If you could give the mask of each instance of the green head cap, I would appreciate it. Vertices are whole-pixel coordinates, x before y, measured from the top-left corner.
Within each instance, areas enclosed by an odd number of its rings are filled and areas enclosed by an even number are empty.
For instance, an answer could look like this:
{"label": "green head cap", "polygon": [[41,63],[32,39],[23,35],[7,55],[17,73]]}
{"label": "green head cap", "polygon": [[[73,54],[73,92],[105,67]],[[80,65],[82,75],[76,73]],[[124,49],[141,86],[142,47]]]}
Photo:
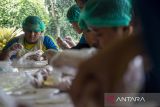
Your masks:
{"label": "green head cap", "polygon": [[131,0],[88,0],[88,1],[84,9],[82,10],[80,18],[80,22],[82,20],[84,20],[87,26],[104,27],[112,27],[127,26],[129,25],[131,20],[132,14],[132,5]]}
{"label": "green head cap", "polygon": [[78,22],[79,21],[80,13],[80,7],[79,9],[78,5],[74,5],[70,7],[67,13],[67,18],[71,24],[73,22]]}
{"label": "green head cap", "polygon": [[37,16],[28,16],[24,21],[22,24],[23,29],[28,31],[39,32],[43,32],[45,29],[45,25],[43,21]]}

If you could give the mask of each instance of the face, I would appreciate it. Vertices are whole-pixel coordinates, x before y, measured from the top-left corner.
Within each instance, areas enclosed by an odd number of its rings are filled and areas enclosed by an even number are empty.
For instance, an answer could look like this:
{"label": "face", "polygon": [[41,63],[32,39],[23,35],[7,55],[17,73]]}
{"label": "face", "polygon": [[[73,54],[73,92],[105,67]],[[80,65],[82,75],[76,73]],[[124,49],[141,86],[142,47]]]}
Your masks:
{"label": "face", "polygon": [[74,23],[71,23],[74,30],[79,34],[83,33],[82,32],[82,31],[79,26],[77,22],[72,22]]}
{"label": "face", "polygon": [[98,45],[98,41],[96,37],[96,33],[93,31],[87,30],[85,30],[83,31],[86,42],[90,45],[89,46],[93,47],[97,47]]}
{"label": "face", "polygon": [[115,40],[118,39],[119,39],[127,35],[127,36],[131,33],[128,32],[129,28],[127,27],[122,27],[108,28],[96,28],[92,27],[91,29],[95,32],[96,32],[96,38],[98,41],[97,47],[100,49],[103,49],[104,48]]}
{"label": "face", "polygon": [[85,4],[81,1],[83,0],[76,0],[76,2],[80,9],[84,9],[83,8]]}
{"label": "face", "polygon": [[27,31],[24,30],[25,34],[25,40],[29,43],[36,43],[42,34],[42,32],[39,32]]}

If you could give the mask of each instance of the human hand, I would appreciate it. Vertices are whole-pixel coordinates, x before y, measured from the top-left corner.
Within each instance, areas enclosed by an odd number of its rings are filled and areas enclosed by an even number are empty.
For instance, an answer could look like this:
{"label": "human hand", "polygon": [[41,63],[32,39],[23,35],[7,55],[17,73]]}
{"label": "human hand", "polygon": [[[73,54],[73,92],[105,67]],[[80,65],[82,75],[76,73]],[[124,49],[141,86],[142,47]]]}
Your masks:
{"label": "human hand", "polygon": [[28,75],[30,78],[31,79],[31,83],[34,87],[39,88],[44,86],[43,82],[44,84],[44,80],[45,82],[49,76],[50,75],[51,75],[52,70],[53,72],[53,68],[52,67],[48,65],[49,66],[45,66],[45,67],[40,69],[35,73],[32,75]]}
{"label": "human hand", "polygon": [[59,52],[53,49],[49,49],[45,51],[42,55],[42,56],[46,61],[47,59],[49,64],[52,58],[53,57]]}
{"label": "human hand", "polygon": [[71,47],[77,46],[76,45],[76,44],[70,36],[66,36],[64,39],[70,46]]}
{"label": "human hand", "polygon": [[17,51],[22,49],[23,47],[23,45],[19,43],[16,43],[12,45],[9,49],[11,51]]}
{"label": "human hand", "polygon": [[19,43],[16,43],[14,44],[9,48],[7,52],[8,54],[8,59],[13,55],[14,55],[19,51],[23,49],[23,45]]}
{"label": "human hand", "polygon": [[41,61],[45,59],[41,56],[43,55],[37,54],[29,56],[28,55],[27,59],[37,61]]}
{"label": "human hand", "polygon": [[59,47],[63,49],[67,49],[71,48],[67,42],[63,40],[61,39],[63,38],[58,37],[56,40]]}

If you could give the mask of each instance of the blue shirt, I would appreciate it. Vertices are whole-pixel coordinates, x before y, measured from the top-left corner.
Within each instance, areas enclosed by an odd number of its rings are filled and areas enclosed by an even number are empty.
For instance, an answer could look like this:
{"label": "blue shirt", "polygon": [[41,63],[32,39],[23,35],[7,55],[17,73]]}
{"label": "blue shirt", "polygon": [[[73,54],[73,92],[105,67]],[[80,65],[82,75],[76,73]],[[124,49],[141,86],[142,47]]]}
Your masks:
{"label": "blue shirt", "polygon": [[83,35],[82,35],[79,42],[80,43],[82,44],[87,42],[86,41]]}
{"label": "blue shirt", "polygon": [[90,47],[86,41],[84,36],[82,35],[79,42],[76,46],[75,46],[70,49],[77,49],[90,48]]}

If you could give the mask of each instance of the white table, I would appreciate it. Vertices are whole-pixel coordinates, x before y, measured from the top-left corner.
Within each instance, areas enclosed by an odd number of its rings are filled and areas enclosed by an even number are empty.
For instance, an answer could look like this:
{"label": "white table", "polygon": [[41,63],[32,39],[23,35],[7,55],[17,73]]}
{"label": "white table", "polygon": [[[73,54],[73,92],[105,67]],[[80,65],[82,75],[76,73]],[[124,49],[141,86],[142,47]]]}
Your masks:
{"label": "white table", "polygon": [[51,89],[52,88],[48,89],[37,89],[33,91],[36,91],[36,94],[35,92],[26,94],[18,95],[12,95],[14,98],[20,101],[25,102],[30,104],[34,107],[73,107],[73,106],[70,99],[69,95],[66,93],[56,93],[59,92],[55,89]]}

